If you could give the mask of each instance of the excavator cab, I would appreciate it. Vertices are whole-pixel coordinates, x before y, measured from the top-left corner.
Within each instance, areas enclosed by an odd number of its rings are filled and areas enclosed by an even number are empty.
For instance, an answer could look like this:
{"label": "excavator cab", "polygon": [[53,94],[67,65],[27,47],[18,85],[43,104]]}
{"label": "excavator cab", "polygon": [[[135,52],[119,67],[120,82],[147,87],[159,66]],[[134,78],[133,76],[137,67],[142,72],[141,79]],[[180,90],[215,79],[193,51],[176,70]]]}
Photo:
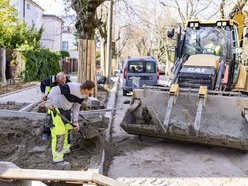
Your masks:
{"label": "excavator cab", "polygon": [[[187,21],[186,28],[178,37],[180,38],[177,43],[176,61],[172,71],[171,84],[178,83],[181,88],[198,88],[201,86],[206,86],[210,90],[231,90],[237,81],[238,75],[235,71],[239,70],[239,64],[241,63],[240,42],[238,32],[238,24],[233,20],[202,21],[198,20],[191,21]],[[224,74],[226,76],[224,82],[223,78]]]}
{"label": "excavator cab", "polygon": [[[248,110],[247,83],[248,85],[247,67],[242,64],[241,57],[241,51],[243,37],[244,15],[238,12],[232,18],[227,20],[205,21],[196,20],[188,21],[183,32],[179,26],[176,37],[177,42],[175,60],[170,79],[171,82],[170,87],[160,87],[146,86],[141,89],[134,89],[131,105],[127,110],[120,126],[128,133],[143,136],[147,136],[185,141],[202,144],[222,146],[244,150],[248,150]],[[174,32],[172,29],[168,34],[169,38],[174,36]]]}

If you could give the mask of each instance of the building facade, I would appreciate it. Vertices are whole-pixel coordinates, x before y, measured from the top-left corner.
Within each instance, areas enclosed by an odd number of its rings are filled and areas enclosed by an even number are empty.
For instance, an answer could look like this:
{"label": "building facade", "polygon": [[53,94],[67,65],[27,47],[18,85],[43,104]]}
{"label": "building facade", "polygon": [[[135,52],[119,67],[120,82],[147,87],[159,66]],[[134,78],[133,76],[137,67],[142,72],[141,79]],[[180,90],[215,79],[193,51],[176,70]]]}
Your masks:
{"label": "building facade", "polygon": [[46,48],[51,49],[49,50],[60,51],[62,48],[62,28],[63,20],[58,17],[54,15],[44,15],[44,9],[41,8],[38,4],[31,0],[10,0],[11,5],[13,5],[16,9],[18,14],[18,18],[20,19],[24,19],[26,22],[28,27],[30,27],[34,25],[36,29],[40,29],[43,26],[44,29],[41,40],[41,45]]}
{"label": "building facade", "polygon": [[76,34],[75,23],[76,18],[75,15],[69,15],[62,17],[62,18],[64,22],[62,30],[62,49],[66,51],[78,51],[78,47],[77,40],[75,34]]}
{"label": "building facade", "polygon": [[69,73],[77,71],[78,61],[79,55],[78,46],[78,42],[76,36],[75,22],[76,18],[75,15],[67,15],[62,18],[64,22],[62,30],[62,50],[67,51],[69,52],[70,56],[70,57],[65,60],[62,66],[64,68],[62,68],[65,73]]}
{"label": "building facade", "polygon": [[18,13],[18,17],[19,19],[23,19],[26,21],[27,25],[27,26],[31,27],[33,24],[38,30],[42,25],[42,18],[44,11],[38,4],[31,0],[10,0],[10,2],[16,9]]}
{"label": "building facade", "polygon": [[58,51],[62,50],[62,28],[63,20],[58,17],[54,15],[43,15],[43,25],[44,31],[42,35],[41,42],[42,46],[51,50]]}

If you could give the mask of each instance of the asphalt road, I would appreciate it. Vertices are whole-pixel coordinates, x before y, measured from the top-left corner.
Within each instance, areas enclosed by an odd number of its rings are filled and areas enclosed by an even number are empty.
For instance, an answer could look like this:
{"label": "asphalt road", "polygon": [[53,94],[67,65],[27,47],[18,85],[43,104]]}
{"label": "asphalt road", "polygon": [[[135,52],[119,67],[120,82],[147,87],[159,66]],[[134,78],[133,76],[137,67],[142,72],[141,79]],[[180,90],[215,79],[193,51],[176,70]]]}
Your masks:
{"label": "asphalt road", "polygon": [[131,96],[122,96],[121,85],[118,90],[117,101],[116,107],[123,107],[123,109],[116,112],[112,130],[112,143],[119,148],[120,153],[114,157],[109,169],[108,176],[131,185],[180,185],[184,186],[199,185],[205,186],[230,185],[248,185],[248,154],[237,150],[218,147],[209,147],[186,143],[169,140],[151,138],[147,137],[143,137],[141,142],[137,136],[127,134],[124,130],[120,128],[120,124],[126,110],[129,106],[129,104],[122,104],[131,99]]}

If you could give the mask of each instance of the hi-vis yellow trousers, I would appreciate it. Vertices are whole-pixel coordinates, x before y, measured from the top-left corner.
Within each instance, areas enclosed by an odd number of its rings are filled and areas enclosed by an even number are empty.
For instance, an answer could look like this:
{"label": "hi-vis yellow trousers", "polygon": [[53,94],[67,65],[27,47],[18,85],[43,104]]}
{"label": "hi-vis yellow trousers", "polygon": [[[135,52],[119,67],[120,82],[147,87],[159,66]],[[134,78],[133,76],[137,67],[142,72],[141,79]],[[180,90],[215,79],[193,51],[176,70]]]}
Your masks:
{"label": "hi-vis yellow trousers", "polygon": [[[70,151],[70,145],[69,132],[74,128],[68,123],[64,124],[62,118],[51,110],[49,108],[48,113],[49,114],[50,114],[52,118],[53,123],[53,127],[51,129],[51,135],[52,139],[51,144],[52,148],[53,162],[60,162],[64,160],[64,154],[69,153]],[[56,107],[56,111],[59,113],[60,113],[58,109]]]}

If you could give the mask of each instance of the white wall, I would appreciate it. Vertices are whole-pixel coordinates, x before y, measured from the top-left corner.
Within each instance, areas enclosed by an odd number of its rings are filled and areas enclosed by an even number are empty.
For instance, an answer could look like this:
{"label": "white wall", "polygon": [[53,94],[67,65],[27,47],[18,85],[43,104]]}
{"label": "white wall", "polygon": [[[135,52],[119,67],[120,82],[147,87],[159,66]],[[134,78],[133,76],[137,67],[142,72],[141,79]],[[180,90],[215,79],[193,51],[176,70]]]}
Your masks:
{"label": "white wall", "polygon": [[62,35],[62,41],[68,42],[68,50],[77,50],[77,48],[74,44],[76,43],[75,36],[74,37],[73,33],[67,32],[63,32]]}
{"label": "white wall", "polygon": [[14,6],[18,13],[18,18],[21,19],[23,18],[23,7],[24,9],[23,4],[24,1],[22,0],[10,0],[10,4]]}
{"label": "white wall", "polygon": [[[42,25],[42,17],[44,10],[38,5],[31,0],[10,0],[10,2],[16,9],[18,13],[18,18],[23,19],[25,19],[26,22],[29,27],[33,24],[35,25],[35,28],[39,29]],[[25,8],[23,5],[25,1]]]}
{"label": "white wall", "polygon": [[42,35],[41,42],[42,46],[50,49],[56,51],[60,51],[62,48],[62,20],[59,19],[55,16],[43,16],[43,23],[44,31]]}
{"label": "white wall", "polygon": [[[76,19],[75,15],[68,15],[62,18],[64,22],[63,27],[62,39],[62,43],[65,42],[69,43],[68,44],[68,48],[67,51],[69,52],[70,56],[70,58],[73,58],[78,59],[79,57],[79,53],[78,48],[76,45],[75,47],[76,39],[74,35],[74,34],[76,31],[75,27],[73,26],[75,23]],[[63,43],[62,45],[62,50],[66,48],[63,48]]]}
{"label": "white wall", "polygon": [[[63,46],[63,42],[68,42],[68,48],[67,52],[68,51],[70,55],[70,58],[74,58],[78,59],[79,57],[79,52],[77,48],[78,47],[73,44],[76,42],[75,37],[72,32],[63,32],[62,35],[62,44]],[[66,50],[63,47],[62,45],[62,50]]]}
{"label": "white wall", "polygon": [[[43,15],[44,10],[37,4],[31,0],[10,0],[11,5],[14,5],[18,13],[18,17],[21,19],[25,19],[26,22],[28,26],[32,26],[33,22],[35,24],[35,28],[39,29],[43,24],[44,30],[44,31],[42,35],[41,42],[42,46],[50,49],[56,51],[60,51],[62,48],[62,25],[63,21],[57,17],[53,15],[48,15],[50,16]],[[25,3],[25,8],[24,5],[24,1]]]}
{"label": "white wall", "polygon": [[27,22],[28,26],[32,26],[32,24],[35,24],[35,27],[39,29],[42,25],[42,20],[43,10],[41,8],[37,7],[37,5],[31,1],[27,0],[25,2],[26,6],[25,4],[25,19]]}
{"label": "white wall", "polygon": [[69,51],[71,50],[68,51],[70,55],[70,59],[71,58],[79,59],[79,51],[78,50],[74,51]]}

